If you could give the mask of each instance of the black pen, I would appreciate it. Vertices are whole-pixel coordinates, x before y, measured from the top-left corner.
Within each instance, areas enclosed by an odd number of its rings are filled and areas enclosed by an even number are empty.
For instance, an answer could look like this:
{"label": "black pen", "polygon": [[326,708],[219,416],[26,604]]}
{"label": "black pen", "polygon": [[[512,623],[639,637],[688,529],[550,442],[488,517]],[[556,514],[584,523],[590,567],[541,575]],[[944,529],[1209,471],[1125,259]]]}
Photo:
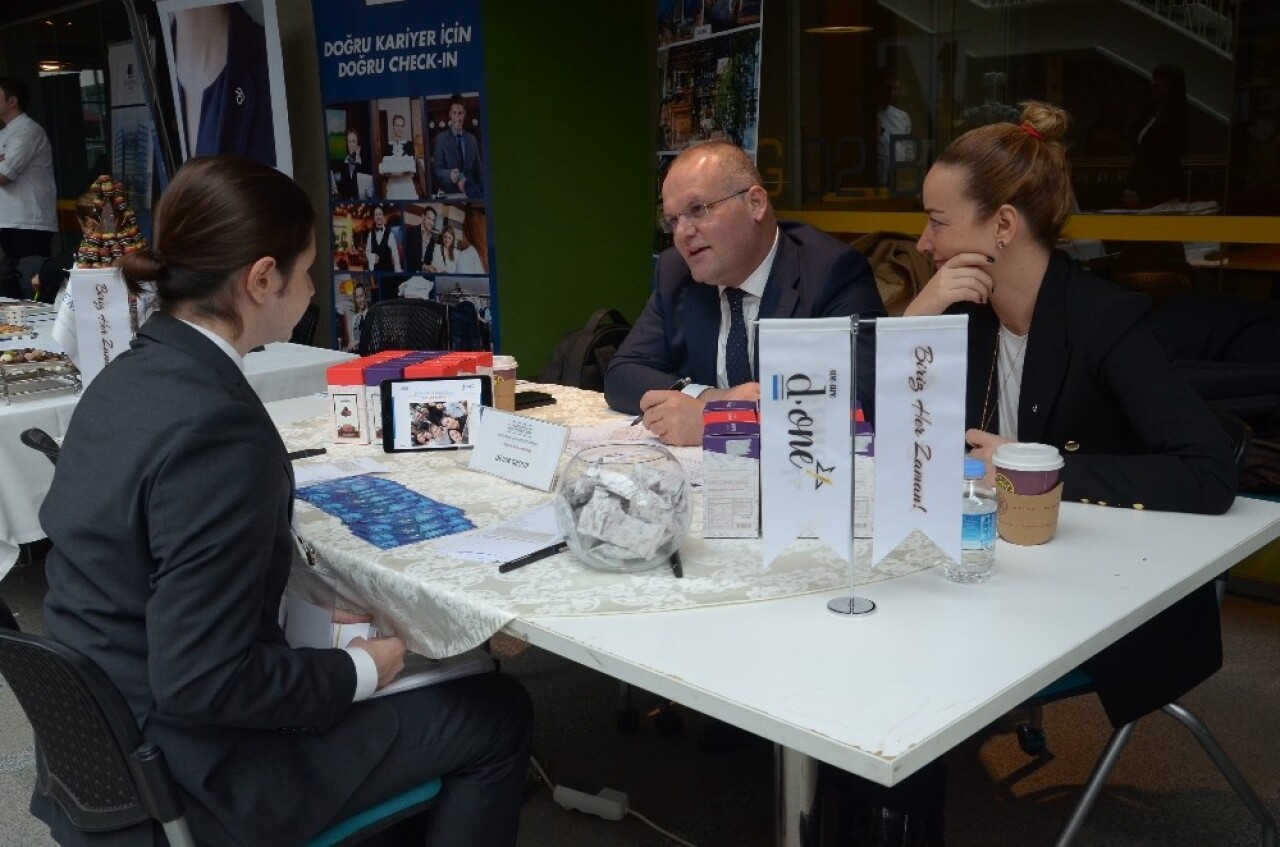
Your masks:
{"label": "black pen", "polygon": [[557,554],[567,549],[567,542],[561,542],[519,558],[503,563],[499,567],[499,573],[506,573],[526,565]]}
{"label": "black pen", "polygon": [[290,461],[295,461],[303,459],[326,454],[327,450],[324,448],[315,448],[291,452],[287,454]]}
{"label": "black pen", "polygon": [[[668,390],[673,391],[679,391],[691,383],[691,378],[685,377],[676,381]],[[640,424],[643,420],[644,416],[643,412],[634,418],[630,425],[633,426]]]}
{"label": "black pen", "polygon": [[676,578],[683,578],[683,571],[681,558],[678,549],[670,555],[670,565],[673,573]]}

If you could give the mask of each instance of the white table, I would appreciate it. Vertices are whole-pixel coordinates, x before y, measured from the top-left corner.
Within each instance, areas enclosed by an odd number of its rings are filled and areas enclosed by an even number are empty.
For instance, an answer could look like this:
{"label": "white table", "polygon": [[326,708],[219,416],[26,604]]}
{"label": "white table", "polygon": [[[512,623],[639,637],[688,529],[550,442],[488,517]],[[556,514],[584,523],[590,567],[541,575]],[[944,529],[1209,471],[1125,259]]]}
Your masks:
{"label": "white table", "polygon": [[[877,601],[878,611],[862,620],[839,617],[826,610],[826,601],[845,592],[831,591],[764,601],[677,611],[603,615],[517,616],[504,629],[539,647],[687,705],[795,750],[887,786],[896,784],[1084,661],[1280,534],[1280,504],[1240,499],[1226,516],[1202,516],[1063,504],[1058,535],[1046,546],[1019,547],[999,542],[995,574],[987,584],[963,586],[946,581],[937,568],[866,586],[858,592]],[[278,423],[316,413],[313,401],[270,406]],[[450,596],[458,605],[492,603],[494,596],[471,597],[454,585]],[[387,576],[385,587],[421,591],[424,587]],[[697,558],[685,557],[685,572],[697,571]]]}
{"label": "white table", "polygon": [[[18,545],[44,538],[38,519],[38,511],[52,480],[53,468],[46,458],[21,444],[19,434],[27,428],[40,427],[56,438],[63,437],[79,397],[70,393],[42,398],[18,399],[7,405],[0,405],[0,579],[17,558]],[[245,360],[246,377],[265,403],[326,391],[325,371],[330,365],[353,358],[353,354],[288,343],[268,344],[264,350],[249,354]],[[52,320],[33,324],[40,333],[38,338],[0,343],[0,350],[15,347],[35,347],[50,349],[49,338],[42,328],[46,324],[51,328]]]}
{"label": "white table", "polygon": [[829,614],[824,604],[839,592],[688,611],[647,614],[516,619],[507,629],[530,643],[644,688],[883,785],[901,781],[1102,649],[1280,534],[1280,504],[1240,498],[1226,516],[1209,517],[1063,504],[1058,536],[1047,545],[1031,548],[998,543],[996,572],[988,583],[974,586],[951,584],[935,569],[867,586],[865,592],[880,608],[866,619],[852,620]]}

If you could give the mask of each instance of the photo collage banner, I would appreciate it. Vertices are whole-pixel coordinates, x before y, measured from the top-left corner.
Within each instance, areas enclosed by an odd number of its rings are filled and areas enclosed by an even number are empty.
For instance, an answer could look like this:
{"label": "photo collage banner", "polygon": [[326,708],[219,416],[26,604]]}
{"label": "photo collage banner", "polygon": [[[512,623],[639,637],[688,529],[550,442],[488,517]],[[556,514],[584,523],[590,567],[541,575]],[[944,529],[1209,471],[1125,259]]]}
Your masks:
{"label": "photo collage banner", "polygon": [[449,350],[492,350],[496,338],[495,261],[488,205],[486,105],[480,0],[313,0],[329,172],[334,339],[337,348],[356,352],[362,320],[373,302],[398,298],[422,298],[446,305]]}

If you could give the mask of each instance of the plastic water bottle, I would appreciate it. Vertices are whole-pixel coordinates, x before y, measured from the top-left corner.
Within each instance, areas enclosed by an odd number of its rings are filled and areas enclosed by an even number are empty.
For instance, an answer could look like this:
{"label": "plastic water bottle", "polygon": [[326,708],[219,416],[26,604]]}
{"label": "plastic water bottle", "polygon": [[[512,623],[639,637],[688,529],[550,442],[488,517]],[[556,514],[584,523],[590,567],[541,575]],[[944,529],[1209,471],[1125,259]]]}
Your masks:
{"label": "plastic water bottle", "polygon": [[962,552],[961,562],[958,567],[945,569],[947,578],[960,583],[976,583],[986,581],[991,573],[995,558],[997,500],[994,490],[984,482],[985,464],[981,459],[966,458],[964,465]]}

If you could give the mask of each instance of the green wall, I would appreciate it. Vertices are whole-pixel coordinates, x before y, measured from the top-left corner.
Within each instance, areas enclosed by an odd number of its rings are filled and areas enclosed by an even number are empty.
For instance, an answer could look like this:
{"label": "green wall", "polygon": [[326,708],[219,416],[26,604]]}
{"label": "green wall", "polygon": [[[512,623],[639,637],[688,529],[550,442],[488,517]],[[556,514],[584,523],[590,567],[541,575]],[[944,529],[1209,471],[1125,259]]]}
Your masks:
{"label": "green wall", "polygon": [[562,335],[583,325],[594,309],[612,306],[634,321],[647,298],[650,286],[655,154],[652,92],[656,73],[656,12],[654,2],[624,2],[589,8],[578,4],[526,3],[513,0],[486,0],[482,2],[488,97],[486,132],[490,151],[490,187],[497,266],[501,352],[518,357],[521,377],[536,377]]}

